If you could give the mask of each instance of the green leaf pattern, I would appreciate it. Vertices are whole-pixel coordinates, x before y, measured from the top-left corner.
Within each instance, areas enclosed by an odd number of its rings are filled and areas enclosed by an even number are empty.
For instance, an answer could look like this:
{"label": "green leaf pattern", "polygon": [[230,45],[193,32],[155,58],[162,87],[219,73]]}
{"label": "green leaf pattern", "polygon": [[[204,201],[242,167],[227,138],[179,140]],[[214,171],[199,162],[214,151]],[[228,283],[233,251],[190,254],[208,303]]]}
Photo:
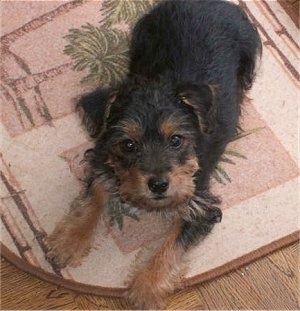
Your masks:
{"label": "green leaf pattern", "polygon": [[128,41],[127,34],[120,30],[114,29],[102,29],[89,24],[88,24],[78,29],[71,29],[66,37],[69,43],[65,48],[64,52],[72,57],[75,61],[74,69],[77,71],[89,70],[89,74],[81,81],[84,83],[91,83],[112,84],[116,83],[125,76],[127,71],[128,55]]}
{"label": "green leaf pattern", "polygon": [[105,27],[111,27],[116,24],[120,23],[124,23],[128,24],[131,29],[139,17],[149,11],[156,1],[152,0],[105,0],[101,10],[106,16],[102,24]]}
{"label": "green leaf pattern", "polygon": [[116,198],[110,200],[109,203],[108,207],[106,210],[106,212],[109,218],[110,225],[112,226],[116,224],[117,224],[119,230],[122,230],[124,225],[123,216],[126,216],[131,218],[137,221],[139,220],[138,216],[138,212],[137,208],[134,208],[125,203],[120,202],[120,198],[116,197]]}
{"label": "green leaf pattern", "polygon": [[128,50],[129,42],[128,33],[117,28],[118,24],[123,24],[127,25],[129,29],[134,25],[136,20],[150,9],[156,1],[152,0],[105,0],[102,5],[101,11],[105,18],[96,26],[88,23],[79,29],[70,29],[65,38],[68,42],[63,51],[75,61],[74,70],[79,71],[89,71],[88,75],[82,79],[82,83],[94,84],[111,85],[116,84],[123,79],[127,72],[128,64]]}

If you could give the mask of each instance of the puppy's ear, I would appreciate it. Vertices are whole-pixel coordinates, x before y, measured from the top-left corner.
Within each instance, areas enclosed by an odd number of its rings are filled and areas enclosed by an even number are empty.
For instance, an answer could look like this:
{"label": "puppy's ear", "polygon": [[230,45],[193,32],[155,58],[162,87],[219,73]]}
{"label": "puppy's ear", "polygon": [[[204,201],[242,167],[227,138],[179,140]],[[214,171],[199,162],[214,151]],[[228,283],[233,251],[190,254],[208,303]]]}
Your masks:
{"label": "puppy's ear", "polygon": [[216,97],[217,87],[216,85],[203,85],[185,84],[177,88],[177,96],[181,101],[184,104],[192,108],[194,112],[198,119],[200,130],[204,133],[210,134],[216,125],[216,116],[217,110],[215,98]]}
{"label": "puppy's ear", "polygon": [[77,105],[77,109],[82,113],[82,118],[83,122],[89,133],[92,138],[98,137],[100,135],[105,131],[108,117],[109,117],[110,111],[112,105],[115,101],[117,96],[117,91],[113,90],[109,88],[98,88],[90,93],[84,94],[79,100]]}

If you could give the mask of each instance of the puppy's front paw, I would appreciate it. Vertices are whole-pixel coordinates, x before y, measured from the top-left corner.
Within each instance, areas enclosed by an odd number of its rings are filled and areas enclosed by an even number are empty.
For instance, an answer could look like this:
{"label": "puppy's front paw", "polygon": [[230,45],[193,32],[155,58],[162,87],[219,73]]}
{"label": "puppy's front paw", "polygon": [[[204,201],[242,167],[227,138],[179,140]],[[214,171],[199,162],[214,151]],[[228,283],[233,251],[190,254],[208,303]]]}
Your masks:
{"label": "puppy's front paw", "polygon": [[79,266],[82,262],[82,258],[88,254],[91,246],[90,241],[84,234],[80,236],[76,230],[68,228],[64,229],[62,228],[58,228],[50,235],[46,241],[46,243],[48,250],[46,256],[47,259],[62,268],[63,268],[67,265],[74,267]]}
{"label": "puppy's front paw", "polygon": [[126,297],[134,308],[138,310],[162,310],[165,306],[164,299],[166,295],[166,291],[165,287],[163,283],[159,285],[158,283],[151,278],[152,274],[151,273],[143,272],[138,275],[133,281],[130,286],[126,294]]}
{"label": "puppy's front paw", "polygon": [[127,298],[130,303],[135,310],[163,310],[164,308],[164,304],[163,300],[156,296],[151,290],[151,288],[148,289],[148,293],[144,295],[141,295],[140,290],[135,288],[133,288],[129,290],[127,294]]}

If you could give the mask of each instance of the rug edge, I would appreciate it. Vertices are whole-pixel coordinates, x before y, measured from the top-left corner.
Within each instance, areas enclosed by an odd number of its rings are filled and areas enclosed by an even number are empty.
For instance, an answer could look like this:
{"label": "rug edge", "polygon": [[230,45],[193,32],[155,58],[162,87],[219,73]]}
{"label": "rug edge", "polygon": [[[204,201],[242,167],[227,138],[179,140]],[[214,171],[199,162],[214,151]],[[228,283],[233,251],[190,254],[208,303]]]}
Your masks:
{"label": "rug edge", "polygon": [[26,272],[33,276],[38,278],[38,279],[49,283],[55,285],[81,293],[88,294],[107,296],[116,297],[122,297],[125,292],[126,288],[112,288],[90,285],[69,280],[48,272],[38,267],[34,266],[18,257],[1,242],[0,241],[1,257],[5,258],[8,262],[14,265],[22,271]]}
{"label": "rug edge", "polygon": [[220,277],[251,263],[274,252],[279,250],[292,244],[300,240],[300,230],[297,230],[292,233],[277,240],[272,241],[272,242],[261,247],[248,253],[229,262],[217,267],[207,271],[199,275],[184,279],[184,283],[183,286],[186,287],[192,286],[201,283],[205,282],[210,281],[218,277]]}
{"label": "rug edge", "polygon": [[[72,290],[80,293],[98,295],[102,296],[121,297],[123,296],[126,290],[125,288],[110,288],[91,285],[75,282],[71,280],[67,280],[43,270],[28,263],[18,257],[4,245],[0,241],[1,254],[7,261],[14,265],[22,271],[26,272],[34,276],[43,281]],[[286,236],[274,241],[251,252],[213,269],[199,275],[192,277],[183,280],[182,288],[189,287],[200,283],[207,282],[224,275],[252,262],[271,253],[296,242],[300,240],[300,230],[298,230]]]}

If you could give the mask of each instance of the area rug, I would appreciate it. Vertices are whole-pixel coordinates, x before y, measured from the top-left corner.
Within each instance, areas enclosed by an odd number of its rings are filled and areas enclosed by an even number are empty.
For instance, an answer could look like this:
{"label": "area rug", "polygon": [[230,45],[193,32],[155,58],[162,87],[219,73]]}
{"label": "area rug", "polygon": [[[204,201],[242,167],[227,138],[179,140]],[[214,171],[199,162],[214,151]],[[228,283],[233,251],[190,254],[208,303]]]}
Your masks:
{"label": "area rug", "polygon": [[[83,292],[105,295],[121,295],[124,290],[130,267],[137,253],[152,239],[158,236],[164,224],[153,215],[143,214],[137,218],[122,211],[106,214],[99,226],[93,249],[80,267],[60,269],[45,259],[45,239],[58,221],[68,210],[70,203],[80,190],[81,184],[83,152],[92,145],[81,125],[78,117],[74,111],[74,100],[78,95],[98,85],[118,82],[126,72],[128,41],[131,29],[138,17],[150,9],[154,1],[149,0],[137,1],[108,0],[99,1],[2,1],[1,70],[1,229],[2,255],[20,268],[48,281]],[[297,134],[299,105],[299,62],[298,29],[277,1],[262,1],[237,1],[257,26],[263,42],[263,55],[254,87],[244,102],[242,124],[244,131],[231,143],[216,170],[212,182],[214,193],[222,196],[223,221],[215,227],[211,235],[186,255],[186,272],[183,282],[183,287],[212,279],[295,241],[299,238],[299,167]]]}

